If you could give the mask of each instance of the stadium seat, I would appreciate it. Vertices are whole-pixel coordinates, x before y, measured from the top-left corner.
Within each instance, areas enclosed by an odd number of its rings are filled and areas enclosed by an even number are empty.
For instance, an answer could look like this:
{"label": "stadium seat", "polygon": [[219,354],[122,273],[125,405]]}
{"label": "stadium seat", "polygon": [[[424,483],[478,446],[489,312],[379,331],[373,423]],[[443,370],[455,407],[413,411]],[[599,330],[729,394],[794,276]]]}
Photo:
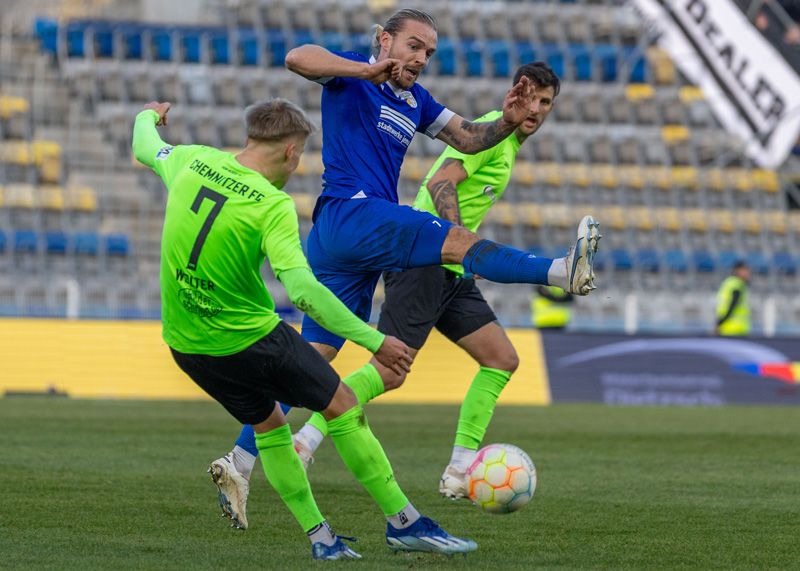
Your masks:
{"label": "stadium seat", "polygon": [[140,60],[144,58],[143,48],[144,49],[142,26],[135,24],[126,24],[119,25],[116,31],[121,37],[121,44],[123,53],[121,55],[122,59],[127,60]]}
{"label": "stadium seat", "polygon": [[466,71],[467,76],[474,77],[479,77],[483,75],[483,45],[480,41],[471,39],[462,40],[461,45],[462,59],[465,63]]}
{"label": "stadium seat", "polygon": [[573,70],[575,80],[580,81],[592,81],[592,67],[593,69],[591,53],[588,47],[582,44],[570,44],[568,50],[571,65]]}
{"label": "stadium seat", "polygon": [[320,44],[330,51],[336,51],[340,52],[345,50],[345,39],[343,35],[337,31],[325,31],[320,33]]}
{"label": "stadium seat", "polygon": [[88,29],[92,32],[93,48],[94,56],[102,58],[110,58],[114,57],[114,32],[110,22],[105,22],[97,21],[91,23]]}
{"label": "stadium seat", "polygon": [[222,65],[227,65],[231,63],[230,37],[226,31],[217,29],[212,29],[207,32],[208,41],[210,50],[210,63]]}
{"label": "stadium seat", "polygon": [[492,67],[492,75],[495,77],[506,77],[512,75],[510,67],[510,51],[508,41],[496,40],[488,40],[485,45],[488,52]]}
{"label": "stadium seat", "polygon": [[[283,31],[279,29],[267,29],[267,46],[271,55],[271,65],[274,67],[284,67],[286,55],[288,51],[287,40]],[[313,42],[313,38],[309,32],[305,31],[295,32],[293,47]]]}
{"label": "stadium seat", "polygon": [[49,231],[45,233],[45,251],[49,254],[56,254],[63,255],[67,253],[68,247],[68,236],[62,231]]}
{"label": "stadium seat", "polygon": [[598,44],[593,48],[592,52],[595,63],[599,68],[599,74],[598,79],[603,82],[611,82],[616,81],[618,74],[619,57],[617,48],[609,44]]}
{"label": "stadium seat", "polygon": [[4,253],[6,249],[7,243],[7,238],[5,232],[2,230],[0,230],[0,254]]}
{"label": "stadium seat", "polygon": [[58,25],[56,20],[45,18],[37,18],[34,22],[34,34],[39,40],[42,51],[53,55],[57,55],[58,49]]}
{"label": "stadium seat", "polygon": [[516,59],[517,66],[519,66],[536,61],[537,52],[532,44],[526,41],[520,41],[516,43],[516,47],[517,61]]}
{"label": "stadium seat", "polygon": [[650,248],[637,251],[636,256],[636,263],[637,267],[644,271],[654,273],[659,272],[661,263],[659,254],[655,249]]}
{"label": "stadium seat", "polygon": [[798,268],[797,259],[792,256],[789,252],[783,251],[778,251],[773,254],[772,259],[772,264],[779,273],[787,275],[796,275]]}
{"label": "stadium seat", "polygon": [[79,254],[93,256],[99,255],[99,246],[100,240],[98,234],[93,232],[79,232],[74,235],[73,239],[74,253]]}
{"label": "stadium seat", "polygon": [[714,259],[710,252],[703,250],[697,250],[692,253],[692,262],[696,271],[700,273],[710,273],[715,271],[716,267]]}
{"label": "stadium seat", "polygon": [[66,38],[66,49],[67,57],[74,58],[82,58],[86,57],[86,28],[85,23],[81,21],[68,23],[65,30]]}
{"label": "stadium seat", "polygon": [[150,39],[152,50],[152,59],[155,61],[163,61],[165,62],[173,60],[173,48],[172,44],[173,32],[172,28],[154,27],[150,31]]}
{"label": "stadium seat", "polygon": [[183,28],[179,32],[182,55],[181,61],[184,63],[200,63],[202,59],[201,51],[203,42],[201,30],[197,29]]}
{"label": "stadium seat", "polygon": [[542,57],[552,69],[557,76],[561,78],[565,77],[565,57],[558,44],[544,44],[542,47]]}
{"label": "stadium seat", "polygon": [[[371,42],[371,38],[369,34],[363,33],[359,33],[355,34],[351,34],[349,38],[350,46],[350,50],[358,53],[366,57],[370,56]],[[442,57],[441,50],[443,37],[439,42],[438,50],[435,59],[438,60]]]}
{"label": "stadium seat", "polygon": [[239,29],[237,35],[237,47],[239,55],[239,61],[241,65],[250,66],[257,66],[261,64],[261,54],[259,48],[259,42],[255,31],[251,29]]}
{"label": "stadium seat", "polygon": [[105,253],[109,256],[127,257],[130,253],[130,245],[127,235],[117,233],[115,234],[110,234],[104,237]]}
{"label": "stadium seat", "polygon": [[447,75],[445,76],[455,75],[457,71],[456,56],[453,42],[447,38],[439,38],[437,48],[435,59],[438,63],[438,71],[439,75]]}
{"label": "stadium seat", "polygon": [[737,261],[741,259],[741,256],[733,251],[726,250],[719,252],[717,258],[718,264],[720,268],[726,271],[729,271]]}
{"label": "stadium seat", "polygon": [[14,234],[14,251],[18,253],[36,253],[38,249],[38,236],[36,232],[32,230],[17,230]]}
{"label": "stadium seat", "polygon": [[633,269],[634,265],[634,261],[631,255],[626,249],[617,248],[610,251],[611,262],[615,271],[629,271]]}
{"label": "stadium seat", "polygon": [[769,260],[762,252],[756,251],[746,253],[745,260],[747,264],[751,269],[751,271],[759,275],[766,275],[770,269],[770,264]]}
{"label": "stadium seat", "polygon": [[665,252],[664,260],[667,268],[676,273],[684,273],[688,271],[689,265],[687,257],[683,250],[672,249]]}

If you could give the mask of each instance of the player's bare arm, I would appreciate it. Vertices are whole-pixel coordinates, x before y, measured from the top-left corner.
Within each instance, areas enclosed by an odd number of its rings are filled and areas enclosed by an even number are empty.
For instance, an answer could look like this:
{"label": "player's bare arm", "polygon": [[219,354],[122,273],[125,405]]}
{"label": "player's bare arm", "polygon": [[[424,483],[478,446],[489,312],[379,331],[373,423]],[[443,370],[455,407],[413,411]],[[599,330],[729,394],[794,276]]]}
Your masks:
{"label": "player's bare arm", "polygon": [[153,110],[157,112],[159,116],[159,120],[156,124],[156,126],[166,126],[168,123],[167,114],[171,107],[171,103],[167,102],[163,102],[151,101],[143,106],[143,110]]}
{"label": "player's bare arm", "polygon": [[449,145],[466,154],[474,154],[492,147],[510,135],[526,118],[530,111],[530,105],[535,93],[534,84],[524,75],[517,84],[510,89],[505,98],[503,106],[503,116],[493,122],[482,122],[478,123],[467,120],[457,114],[453,116],[437,137]]}
{"label": "player's bare arm", "polygon": [[463,225],[460,213],[457,189],[457,185],[467,178],[467,173],[464,168],[461,160],[447,157],[429,180],[426,186],[430,194],[439,217],[459,225]]}
{"label": "player's bare arm", "polygon": [[309,44],[292,49],[286,54],[285,63],[287,69],[310,80],[316,80],[328,77],[354,77],[366,80],[377,85],[381,84],[391,79],[398,79],[402,70],[402,64],[396,59],[386,58],[371,64],[363,62],[353,61],[339,56],[320,46]]}

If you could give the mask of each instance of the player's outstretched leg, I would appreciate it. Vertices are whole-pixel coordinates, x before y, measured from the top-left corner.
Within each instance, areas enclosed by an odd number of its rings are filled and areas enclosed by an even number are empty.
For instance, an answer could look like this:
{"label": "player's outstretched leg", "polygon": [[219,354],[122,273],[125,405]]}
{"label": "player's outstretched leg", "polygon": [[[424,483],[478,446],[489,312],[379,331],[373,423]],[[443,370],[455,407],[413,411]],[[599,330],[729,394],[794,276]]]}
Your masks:
{"label": "player's outstretched leg", "polygon": [[361,406],[356,405],[337,417],[328,419],[328,430],[336,448],[346,465],[381,508],[387,519],[386,541],[392,550],[435,552],[446,554],[465,553],[478,549],[475,541],[458,538],[450,535],[431,519],[420,515],[404,494],[395,480],[391,466],[380,444],[371,431]]}
{"label": "player's outstretched leg", "polygon": [[453,227],[442,250],[442,262],[447,263],[461,263],[467,272],[498,283],[528,283],[558,286],[567,291],[576,295],[586,295],[594,289],[593,279],[594,275],[593,270],[594,256],[600,236],[598,228],[599,224],[590,216],[585,216],[579,225],[576,243],[566,257],[557,259],[539,258],[526,252],[488,240],[482,239],[472,243],[461,257],[464,245],[475,239],[473,234],[461,227]]}

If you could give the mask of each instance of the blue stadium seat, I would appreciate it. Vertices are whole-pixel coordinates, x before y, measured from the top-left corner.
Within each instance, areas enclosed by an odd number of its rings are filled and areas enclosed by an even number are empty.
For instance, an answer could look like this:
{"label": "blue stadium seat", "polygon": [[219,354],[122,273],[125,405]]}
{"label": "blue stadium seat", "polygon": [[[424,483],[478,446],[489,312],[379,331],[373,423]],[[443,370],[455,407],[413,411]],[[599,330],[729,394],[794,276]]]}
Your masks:
{"label": "blue stadium seat", "polygon": [[640,48],[636,46],[628,46],[622,49],[628,71],[628,81],[635,83],[644,83],[646,80],[646,62],[644,54]]}
{"label": "blue stadium seat", "polygon": [[437,47],[437,52],[435,58],[438,63],[439,75],[455,75],[456,71],[456,56],[453,42],[447,38],[440,38]]}
{"label": "blue stadium seat", "polygon": [[608,261],[607,262],[608,255],[606,251],[601,249],[596,252],[594,259],[594,269],[597,271],[604,271],[607,265]]}
{"label": "blue stadium seat", "polygon": [[66,254],[68,249],[68,236],[62,231],[49,231],[45,233],[45,249],[48,254]]}
{"label": "blue stadium seat", "polygon": [[466,74],[471,77],[479,77],[483,75],[483,46],[480,41],[472,39],[468,39],[461,42],[461,47],[462,59],[465,63],[466,70]]}
{"label": "blue stadium seat", "polygon": [[687,257],[683,250],[666,250],[664,260],[666,265],[671,271],[679,273],[684,273],[688,271],[689,265]]}
{"label": "blue stadium seat", "polygon": [[325,31],[320,33],[320,44],[330,51],[340,52],[345,50],[345,39],[343,35],[336,31]]}
{"label": "blue stadium seat", "polygon": [[719,267],[725,270],[730,270],[733,266],[741,257],[740,255],[733,251],[729,251],[721,251],[718,256],[717,259]]}
{"label": "blue stadium seat", "polygon": [[260,55],[258,45],[258,39],[254,30],[250,29],[239,29],[237,42],[239,53],[239,57],[241,65],[254,66],[260,65]]}
{"label": "blue stadium seat", "polygon": [[570,44],[569,49],[569,53],[570,61],[574,71],[574,79],[578,81],[590,81],[592,78],[592,60],[591,53],[588,47],[582,44]]}
{"label": "blue stadium seat", "polygon": [[704,273],[709,273],[714,271],[716,267],[714,259],[710,252],[703,250],[693,252],[692,257],[692,262],[697,272]]}
{"label": "blue stadium seat", "polygon": [[123,24],[118,27],[116,33],[122,34],[122,47],[123,51],[122,58],[128,60],[141,60],[143,57],[142,27],[136,24]]}
{"label": "blue stadium seat", "polygon": [[746,262],[751,269],[751,271],[757,274],[764,275],[768,273],[770,269],[769,259],[761,252],[755,251],[753,252],[749,252],[745,257]]}
{"label": "blue stadium seat", "polygon": [[14,250],[18,253],[36,253],[38,246],[38,236],[36,232],[31,230],[17,230],[14,234]]}
{"label": "blue stadium seat", "polygon": [[633,269],[634,264],[632,256],[627,250],[621,249],[614,249],[610,251],[611,261],[615,270],[618,271],[629,271]]}
{"label": "blue stadium seat", "polygon": [[[290,47],[295,47],[303,45],[317,43],[311,30],[307,29],[295,29],[292,33],[292,46]],[[280,30],[269,30],[269,34]]]}
{"label": "blue stadium seat", "polygon": [[599,80],[605,82],[611,82],[616,81],[618,74],[618,65],[619,55],[616,47],[609,44],[599,44],[594,47],[592,51],[595,63],[599,69]]}
{"label": "blue stadium seat", "polygon": [[218,29],[211,29],[207,31],[210,50],[210,63],[217,64],[226,65],[231,63],[231,59],[229,35],[226,30]]}
{"label": "blue stadium seat", "polygon": [[495,77],[506,77],[511,75],[510,62],[510,48],[508,42],[496,39],[487,41],[486,46],[492,66],[492,75]]}
{"label": "blue stadium seat", "polygon": [[172,61],[173,57],[172,48],[172,30],[168,28],[156,27],[151,29],[152,56],[155,61]]}
{"label": "blue stadium seat", "polygon": [[86,23],[82,21],[75,21],[67,24],[66,32],[67,52],[67,56],[70,57],[82,58],[86,57],[85,45],[86,27]]}
{"label": "blue stadium seat", "polygon": [[655,249],[641,249],[636,254],[636,265],[642,270],[648,272],[656,273],[660,271],[661,261],[659,254]]}
{"label": "blue stadium seat", "polygon": [[74,252],[77,254],[81,254],[95,256],[98,254],[99,248],[99,242],[100,242],[98,234],[93,232],[79,232],[74,235],[73,242]]}
{"label": "blue stadium seat", "polygon": [[533,45],[528,42],[522,41],[516,43],[517,65],[519,66],[536,61],[536,57],[537,53]]}
{"label": "blue stadium seat", "polygon": [[202,34],[201,30],[192,28],[182,28],[180,31],[180,42],[182,53],[182,62],[187,63],[200,63],[202,58],[201,52],[202,46]]}
{"label": "blue stadium seat", "polygon": [[[271,56],[271,65],[275,67],[284,67],[286,55],[288,51],[286,37],[282,30],[278,29],[269,29],[267,32],[267,43]],[[305,43],[310,43],[314,41],[309,31],[306,36],[303,32],[295,31],[294,40],[296,42],[301,41]],[[294,46],[303,44],[295,43]]]}
{"label": "blue stadium seat", "polygon": [[560,79],[565,77],[565,57],[559,45],[555,44],[546,44],[542,46],[542,57]]}
{"label": "blue stadium seat", "polygon": [[772,264],[779,273],[790,275],[795,275],[798,269],[797,260],[789,253],[784,251],[774,252],[772,259]]}
{"label": "blue stadium seat", "polygon": [[34,34],[39,39],[42,51],[56,55],[58,50],[58,25],[57,21],[46,18],[37,18],[34,23]]}
{"label": "blue stadium seat", "polygon": [[116,256],[125,257],[130,254],[130,244],[127,236],[123,234],[109,234],[104,238],[105,247],[105,251],[108,256]]}
{"label": "blue stadium seat", "polygon": [[[350,44],[349,50],[359,53],[365,57],[369,57],[371,46],[371,38],[369,34],[359,33],[361,34],[351,34],[349,38]],[[440,56],[437,52],[437,58]]]}
{"label": "blue stadium seat", "polygon": [[0,253],[4,253],[6,249],[7,242],[7,238],[5,232],[1,230],[0,231]]}
{"label": "blue stadium seat", "polygon": [[114,31],[110,22],[98,22],[91,23],[90,29],[93,31],[94,50],[97,57],[110,58],[114,56]]}

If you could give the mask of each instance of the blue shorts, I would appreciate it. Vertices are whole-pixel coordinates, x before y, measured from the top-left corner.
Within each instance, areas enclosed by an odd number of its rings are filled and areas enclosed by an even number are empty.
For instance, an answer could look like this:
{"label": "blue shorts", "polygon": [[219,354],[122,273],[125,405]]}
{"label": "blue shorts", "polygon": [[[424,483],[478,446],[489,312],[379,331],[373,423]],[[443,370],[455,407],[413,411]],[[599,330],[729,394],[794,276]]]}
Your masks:
{"label": "blue shorts", "polygon": [[[364,321],[369,320],[375,288],[383,270],[399,270],[440,264],[442,247],[452,223],[440,219],[429,213],[376,198],[348,199],[321,197],[315,213],[316,217],[307,241],[308,258],[311,268],[318,280],[331,290],[351,311]],[[303,320],[302,335],[307,341],[326,344],[340,349],[345,340],[324,329],[306,315]]]}

